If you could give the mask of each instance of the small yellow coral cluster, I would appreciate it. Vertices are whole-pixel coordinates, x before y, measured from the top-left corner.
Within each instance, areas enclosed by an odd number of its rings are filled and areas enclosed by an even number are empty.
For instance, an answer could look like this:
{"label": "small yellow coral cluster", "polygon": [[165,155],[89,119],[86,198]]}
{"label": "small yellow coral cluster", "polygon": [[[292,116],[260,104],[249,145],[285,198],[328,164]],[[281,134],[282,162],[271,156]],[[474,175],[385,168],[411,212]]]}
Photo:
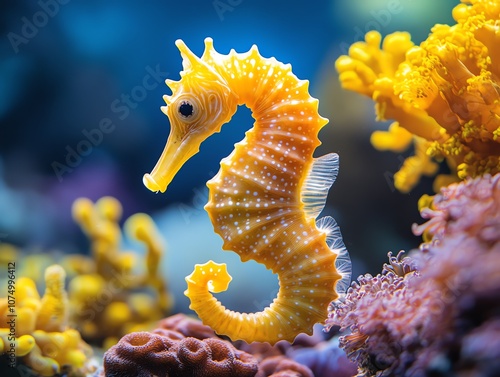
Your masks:
{"label": "small yellow coral cluster", "polygon": [[483,175],[487,173],[494,174],[500,171],[500,2],[489,0],[462,0],[462,4],[455,6],[452,14],[457,23],[452,26],[438,24],[434,26],[428,38],[418,46],[414,45],[408,33],[398,32],[386,36],[383,42],[380,34],[374,30],[367,33],[364,42],[354,43],[349,50],[349,56],[341,56],[336,63],[342,87],[371,97],[376,103],[377,120],[394,119],[388,131],[377,131],[372,134],[371,142],[379,150],[405,151],[413,140],[415,147],[415,156],[409,157],[394,178],[395,187],[402,192],[409,192],[423,175],[435,175],[439,166],[431,159],[446,160],[452,172],[451,176],[437,176],[434,185],[435,190],[456,180]]}
{"label": "small yellow coral cluster", "polygon": [[[25,290],[32,286],[36,293],[35,283],[43,282],[43,272],[45,268],[56,262],[61,265],[66,273],[68,282],[68,296],[63,299],[69,301],[67,314],[69,323],[88,342],[108,348],[129,332],[148,330],[155,327],[157,322],[169,313],[173,305],[173,298],[164,279],[160,273],[159,268],[164,249],[164,242],[153,221],[147,214],[137,213],[129,217],[124,225],[124,232],[128,238],[139,242],[146,248],[144,258],[137,252],[123,250],[122,240],[123,236],[119,223],[122,216],[122,205],[113,197],[103,197],[95,203],[85,198],[77,199],[73,205],[73,217],[91,241],[91,256],[76,254],[69,255],[38,252],[27,254],[10,244],[0,244],[0,264],[5,265],[13,261],[23,261],[16,264],[16,275],[20,277],[17,284]],[[22,301],[16,300],[19,321],[33,321],[33,312],[19,306]],[[0,300],[0,312],[5,309],[6,302]],[[15,348],[18,354],[26,348],[19,345]],[[17,341],[25,344],[31,338],[22,338]],[[6,281],[2,275],[0,281],[5,287]],[[45,329],[51,325],[47,323],[40,325]],[[47,306],[57,308],[55,302]]]}
{"label": "small yellow coral cluster", "polygon": [[52,376],[69,368],[72,375],[83,376],[92,371],[91,359],[92,349],[80,338],[80,333],[68,325],[69,307],[68,297],[64,287],[66,274],[63,268],[58,265],[52,265],[45,270],[45,293],[41,298],[33,280],[25,277],[20,277],[13,283],[8,296],[0,299],[0,354],[11,352],[40,376]]}
{"label": "small yellow coral cluster", "polygon": [[[122,214],[122,205],[113,197],[103,197],[95,203],[85,198],[77,199],[73,205],[73,217],[91,241],[91,252],[93,257],[89,268],[80,271],[70,282],[68,291],[72,309],[71,320],[78,324],[78,328],[85,339],[95,342],[103,341],[106,348],[117,342],[120,337],[132,331],[147,330],[168,313],[173,305],[173,299],[167,288],[166,283],[159,273],[158,268],[164,247],[162,239],[152,219],[147,214],[137,213],[128,218],[124,225],[125,231],[129,237],[139,241],[146,245],[145,267],[140,271],[136,253],[122,251],[122,234],[119,224]],[[81,263],[82,256],[75,256],[66,261],[76,270]],[[156,297],[146,291],[152,288]]]}

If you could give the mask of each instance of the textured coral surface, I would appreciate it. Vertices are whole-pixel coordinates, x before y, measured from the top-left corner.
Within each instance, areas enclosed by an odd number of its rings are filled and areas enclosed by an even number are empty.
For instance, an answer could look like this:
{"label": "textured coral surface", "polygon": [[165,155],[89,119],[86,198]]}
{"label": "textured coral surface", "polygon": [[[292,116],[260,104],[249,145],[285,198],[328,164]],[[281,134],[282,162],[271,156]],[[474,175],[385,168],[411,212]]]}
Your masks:
{"label": "textured coral surface", "polygon": [[498,375],[500,355],[498,344],[498,328],[500,321],[500,194],[500,173],[493,177],[486,175],[480,178],[466,180],[442,189],[435,199],[433,209],[424,209],[422,215],[429,221],[414,228],[417,233],[428,232],[432,237],[430,242],[422,244],[420,249],[412,251],[409,257],[390,257],[390,264],[385,266],[383,272],[377,276],[363,275],[352,285],[343,301],[332,306],[328,323],[351,333],[341,337],[341,345],[352,360],[358,362],[358,373],[363,376],[384,375],[428,375],[489,376]]}
{"label": "textured coral surface", "polygon": [[428,38],[418,46],[414,45],[408,32],[397,32],[386,36],[384,41],[377,31],[367,32],[364,42],[356,42],[350,47],[348,56],[341,56],[335,64],[343,87],[367,96],[375,101],[378,120],[394,120],[388,131],[375,131],[371,140],[376,149],[402,152],[413,142],[416,155],[407,158],[394,178],[395,188],[407,193],[418,181],[421,175],[434,175],[437,171],[437,164],[430,159],[446,160],[451,171],[450,176],[438,176],[435,182],[435,190],[455,180],[489,174],[494,174],[500,170],[500,93],[498,89],[500,82],[500,57],[498,53],[500,9],[498,2],[487,0],[465,0],[451,12],[457,24],[451,26],[436,24]]}
{"label": "textured coral surface", "polygon": [[[104,358],[104,376],[164,376],[168,375],[183,376],[250,376],[265,377],[269,376],[280,377],[314,377],[313,371],[305,365],[297,362],[284,354],[291,346],[284,341],[282,346],[257,343],[247,344],[243,342],[236,342],[237,347],[229,341],[218,338],[212,330],[197,320],[188,317],[182,314],[177,314],[161,321],[159,327],[151,332],[139,332],[128,334],[106,352]],[[338,376],[350,376],[344,373]],[[309,347],[313,344],[309,341]]]}

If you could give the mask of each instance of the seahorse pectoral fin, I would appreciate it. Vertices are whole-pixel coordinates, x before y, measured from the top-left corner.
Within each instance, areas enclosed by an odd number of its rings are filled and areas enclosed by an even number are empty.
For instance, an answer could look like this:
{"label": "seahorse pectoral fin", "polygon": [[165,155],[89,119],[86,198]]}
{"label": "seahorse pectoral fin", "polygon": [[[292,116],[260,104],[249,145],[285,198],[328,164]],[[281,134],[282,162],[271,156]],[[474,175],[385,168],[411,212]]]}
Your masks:
{"label": "seahorse pectoral fin", "polygon": [[143,175],[143,184],[150,190],[154,192],[165,192],[167,187],[184,164],[194,155],[198,153],[202,140],[194,134],[191,134],[184,137],[181,137],[172,131],[168,139],[165,147],[157,163],[151,173]]}

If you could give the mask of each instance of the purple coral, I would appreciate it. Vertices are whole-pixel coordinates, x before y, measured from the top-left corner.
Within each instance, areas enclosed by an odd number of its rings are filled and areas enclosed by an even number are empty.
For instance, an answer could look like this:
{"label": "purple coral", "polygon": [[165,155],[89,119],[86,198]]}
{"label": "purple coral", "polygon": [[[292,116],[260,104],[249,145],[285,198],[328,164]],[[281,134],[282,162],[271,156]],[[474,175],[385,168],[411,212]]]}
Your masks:
{"label": "purple coral", "polygon": [[339,341],[337,336],[327,341],[320,342],[314,346],[297,348],[293,347],[287,352],[287,356],[303,365],[308,366],[316,377],[322,376],[349,377],[353,376],[356,372],[356,365],[348,359],[344,351],[339,346]]}
{"label": "purple coral", "polygon": [[500,175],[467,180],[444,189],[435,199],[433,210],[423,210],[423,216],[429,220],[425,224],[413,227],[416,233],[428,232],[434,236],[431,242],[423,244],[420,250],[415,250],[405,259],[400,253],[397,258],[391,257],[390,264],[385,266],[382,273],[374,277],[370,275],[361,276],[349,289],[344,300],[332,306],[327,324],[340,326],[342,331],[350,330],[350,334],[341,337],[340,343],[350,358],[358,364],[358,376],[388,375],[415,376],[446,375],[469,376],[494,376],[493,370],[498,371],[498,341],[500,312]]}
{"label": "purple coral", "polygon": [[[368,274],[358,278],[358,283],[354,282],[348,290],[344,300],[336,303],[331,307],[329,319],[327,321],[327,329],[334,325],[340,326],[341,332],[349,329],[351,333],[340,338],[340,345],[352,360],[356,362],[365,375],[373,375],[379,370],[384,370],[391,366],[396,374],[401,371],[400,362],[407,363],[406,359],[412,356],[402,354],[404,346],[409,347],[419,342],[419,335],[406,326],[414,315],[412,306],[425,304],[423,300],[417,303],[409,290],[408,285],[412,279],[418,279],[418,274],[412,265],[412,261],[407,257],[403,259],[401,252],[397,258],[392,260],[390,267],[384,267],[383,273],[374,277]],[[395,271],[402,272],[401,276]],[[405,358],[400,361],[400,356]]]}

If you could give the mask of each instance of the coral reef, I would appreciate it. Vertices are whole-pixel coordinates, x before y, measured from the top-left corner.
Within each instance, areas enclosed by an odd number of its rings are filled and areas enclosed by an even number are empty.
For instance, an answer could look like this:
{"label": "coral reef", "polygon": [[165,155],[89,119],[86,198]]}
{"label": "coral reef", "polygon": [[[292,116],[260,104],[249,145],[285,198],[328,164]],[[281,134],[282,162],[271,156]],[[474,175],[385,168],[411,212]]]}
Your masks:
{"label": "coral reef", "polygon": [[[28,278],[22,277],[17,279],[8,298],[0,298],[0,353],[9,353],[10,367],[18,364],[9,352],[14,351],[15,355],[22,363],[40,376],[52,376],[64,370],[72,376],[84,376],[88,373],[93,371],[94,367],[91,359],[92,349],[82,340],[79,332],[69,326],[68,318],[69,314],[69,303],[65,289],[65,279],[66,275],[64,269],[58,265],[52,265],[45,270],[45,294],[40,297],[34,281]],[[11,339],[15,336],[14,347]]]}
{"label": "coral reef", "polygon": [[[309,377],[320,376],[323,374],[315,374],[307,365],[299,363],[285,353],[295,348],[284,340],[273,346],[266,343],[255,343],[249,344],[239,341],[233,343],[219,338],[212,329],[202,323],[183,314],[179,314],[160,320],[159,327],[151,332],[139,332],[128,334],[106,352],[104,358],[104,369],[100,374],[107,376],[163,376],[167,375],[184,376],[220,376],[293,377]],[[317,333],[315,337],[299,336],[297,348],[314,345],[325,338]],[[349,369],[332,368],[323,375],[327,375],[336,371],[338,376],[349,376],[355,371],[350,364],[350,373],[344,373]]]}
{"label": "coral reef", "polygon": [[465,0],[455,7],[452,14],[457,23],[452,26],[435,24],[429,37],[418,46],[414,45],[408,33],[398,32],[386,36],[380,49],[381,35],[375,31],[367,32],[364,42],[354,43],[349,50],[349,56],[342,56],[335,62],[342,86],[372,98],[376,103],[377,120],[394,120],[388,131],[374,131],[371,140],[376,149],[402,152],[413,142],[416,154],[406,159],[401,168],[394,176],[395,187],[402,192],[409,192],[418,181],[421,175],[434,175],[439,168],[431,159],[446,160],[452,174],[438,176],[434,183],[435,190],[457,180],[500,171],[500,79],[500,57],[498,53],[499,36],[500,4],[487,0]]}
{"label": "coral reef", "polygon": [[[119,338],[130,332],[154,328],[158,320],[167,315],[173,304],[173,298],[168,289],[165,278],[160,274],[159,268],[164,248],[164,242],[153,221],[147,214],[139,213],[130,216],[123,226],[127,238],[143,244],[146,249],[144,257],[136,252],[123,251],[122,232],[119,224],[122,214],[121,204],[113,197],[104,197],[94,203],[83,197],[73,203],[73,217],[91,241],[90,256],[78,254],[67,254],[37,250],[28,253],[10,244],[0,244],[0,255],[5,265],[10,261],[24,261],[17,264],[16,275],[21,277],[22,286],[34,285],[43,282],[43,270],[51,264],[57,263],[63,267],[66,273],[68,282],[68,292],[64,299],[67,304],[59,315],[64,315],[70,325],[76,329],[87,342],[107,348],[117,342]],[[52,331],[60,331],[53,327],[50,321],[54,320],[47,316],[40,316],[38,325]],[[44,307],[56,309],[55,304],[63,302],[60,298],[53,298],[54,305],[48,303]],[[0,282],[6,281],[2,275]],[[56,320],[55,324],[65,322]]]}
{"label": "coral reef", "polygon": [[434,209],[424,209],[421,214],[429,221],[419,226],[413,226],[417,234],[427,231],[431,239],[404,259],[401,252],[397,258],[390,256],[390,264],[384,266],[382,273],[374,277],[369,275],[362,276],[352,285],[343,301],[332,305],[327,325],[339,325],[343,331],[350,330],[350,334],[341,337],[341,345],[352,360],[358,363],[359,376],[389,375],[408,376],[418,375],[491,376],[500,371],[500,350],[497,337],[500,320],[500,273],[500,174],[467,180],[442,189],[434,201]]}
{"label": "coral reef", "polygon": [[[299,334],[293,342],[281,341],[272,346],[267,343],[260,343],[256,342],[249,344],[242,341],[238,341],[232,342],[236,347],[253,355],[259,362],[259,367],[264,369],[271,365],[277,365],[279,360],[287,359],[292,360],[302,366],[306,366],[311,371],[313,376],[325,376],[350,377],[354,375],[356,371],[356,364],[350,361],[343,350],[339,348],[338,338],[333,330],[327,335],[323,330],[323,326],[318,324],[314,327],[313,335]],[[334,336],[330,339],[329,340],[329,336]]]}
{"label": "coral reef", "polygon": [[[94,204],[89,199],[81,198],[73,203],[73,217],[90,239],[92,259],[76,255],[65,258],[66,263],[76,270],[76,275],[69,284],[69,297],[72,309],[71,318],[85,338],[95,343],[104,342],[105,349],[115,343],[121,336],[132,331],[153,328],[156,321],[163,317],[172,307],[173,299],[167,288],[165,280],[158,271],[164,247],[164,243],[151,218],[147,214],[137,213],[128,218],[124,225],[125,231],[129,237],[143,243],[147,249],[142,269],[136,253],[122,251],[122,234],[119,224],[122,214],[121,204],[113,197],[103,197]],[[154,296],[147,291],[153,291]],[[86,264],[81,261],[86,260]]]}

